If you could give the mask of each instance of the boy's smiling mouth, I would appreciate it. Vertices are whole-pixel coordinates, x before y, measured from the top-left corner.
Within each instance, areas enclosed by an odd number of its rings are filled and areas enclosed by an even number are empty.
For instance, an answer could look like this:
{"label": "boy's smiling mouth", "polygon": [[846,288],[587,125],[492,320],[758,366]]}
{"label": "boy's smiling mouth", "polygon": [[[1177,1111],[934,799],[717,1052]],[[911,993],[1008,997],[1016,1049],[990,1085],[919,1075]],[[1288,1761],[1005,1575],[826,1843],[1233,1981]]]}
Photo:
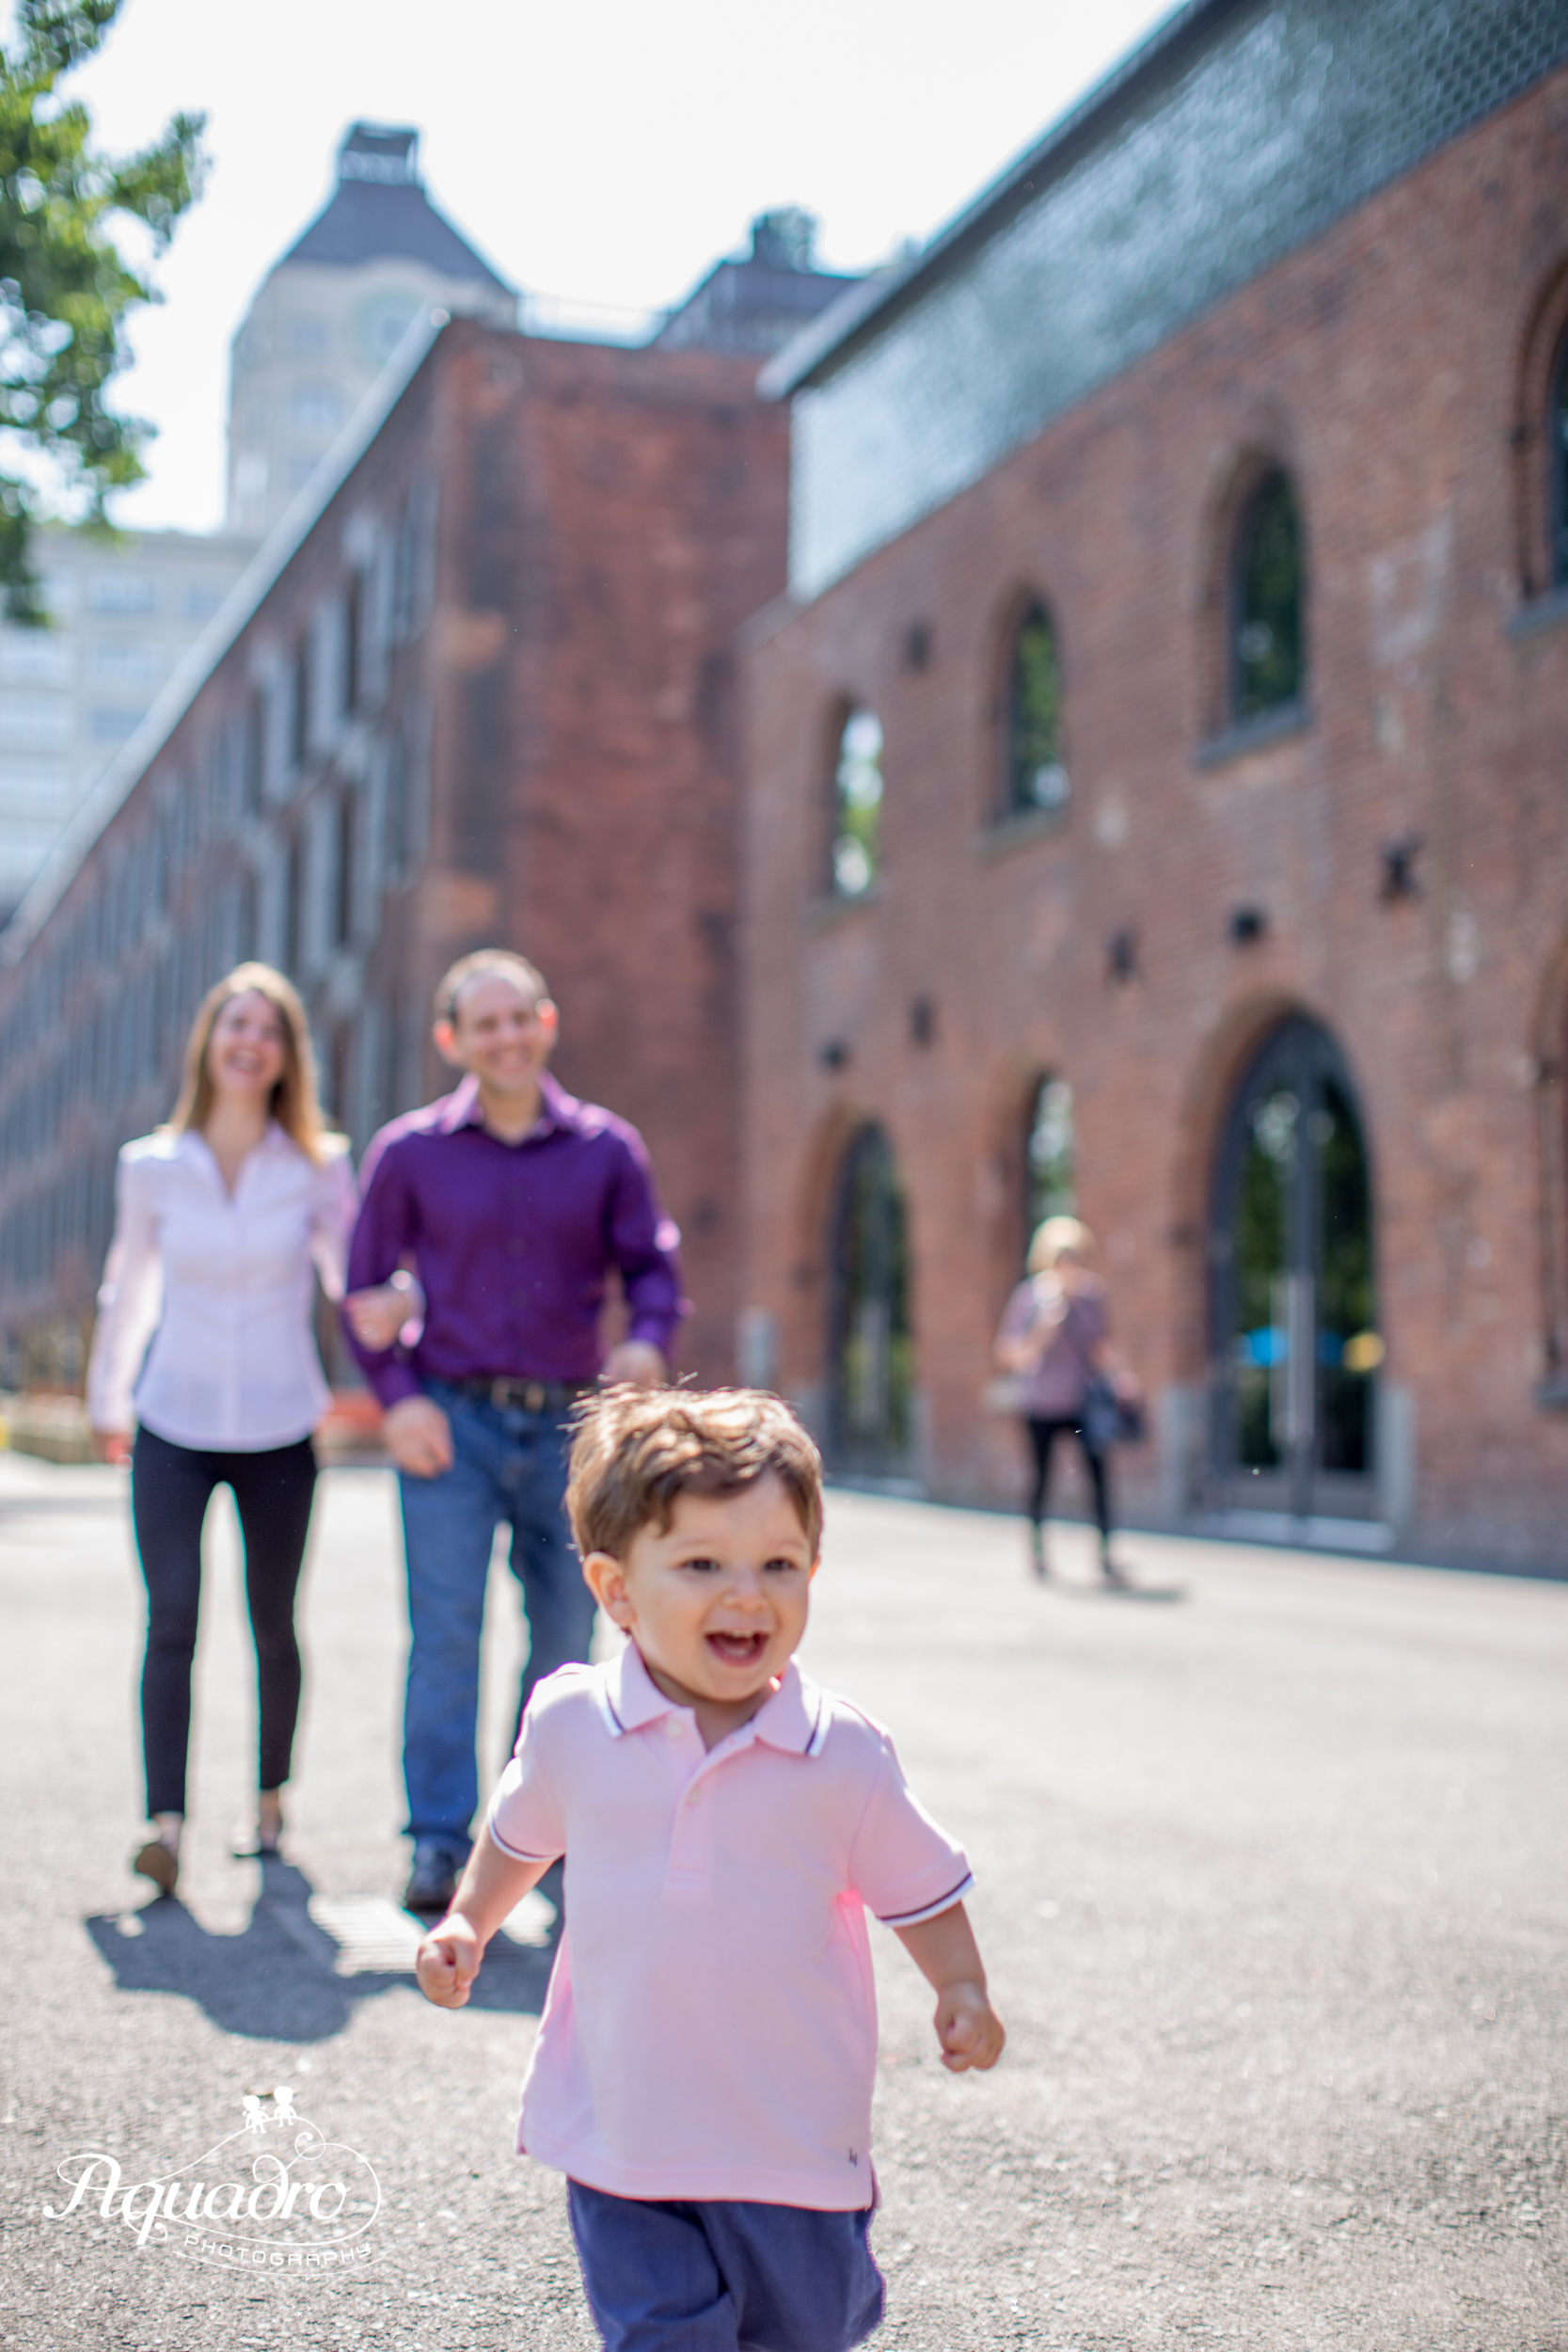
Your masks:
{"label": "boy's smiling mouth", "polygon": [[708,1632],[705,1637],[705,1644],[721,1661],[732,1666],[750,1666],[761,1661],[768,1648],[769,1637],[764,1630],[746,1633],[721,1630]]}

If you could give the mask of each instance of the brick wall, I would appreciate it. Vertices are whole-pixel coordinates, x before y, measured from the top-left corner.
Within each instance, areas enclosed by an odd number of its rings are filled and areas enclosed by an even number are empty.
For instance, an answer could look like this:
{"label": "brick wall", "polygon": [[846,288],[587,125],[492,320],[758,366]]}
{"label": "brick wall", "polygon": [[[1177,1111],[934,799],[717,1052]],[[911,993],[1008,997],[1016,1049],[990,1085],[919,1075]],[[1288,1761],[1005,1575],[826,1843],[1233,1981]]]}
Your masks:
{"label": "brick wall", "polygon": [[[778,1318],[784,1384],[818,1406],[826,1384],[827,1200],[845,1136],[874,1117],[895,1141],[908,1200],[925,1477],[938,1494],[1004,1500],[1019,1487],[1015,1432],[981,1409],[994,1319],[1020,1263],[1023,1104],[1045,1071],[1075,1088],[1082,1210],[1102,1238],[1116,1325],[1168,1432],[1164,1489],[1158,1446],[1124,1457],[1130,1503],[1152,1512],[1191,1492],[1169,1452],[1199,1409],[1210,1353],[1204,1244],[1217,1142],[1236,1073],[1274,1021],[1297,1009],[1325,1024],[1350,1059],[1372,1152],[1386,1390],[1414,1406],[1417,1536],[1464,1551],[1562,1561],[1568,1424],[1537,1400],[1552,1370],[1554,1263],[1560,1262],[1560,1079],[1568,918],[1568,598],[1543,596],[1544,367],[1568,317],[1568,75],[1560,72],[1368,202],[1079,405],[806,608],[775,608],[750,639],[746,1182],[749,1303]],[[1287,464],[1301,496],[1309,570],[1307,723],[1268,743],[1220,744],[1225,542],[1240,489],[1264,460]],[[1025,590],[1047,597],[1060,632],[1072,802],[1058,829],[993,827],[999,639]],[[847,700],[875,707],[886,730],[883,882],[866,904],[823,907],[823,806],[830,714]],[[1419,898],[1382,899],[1381,845],[1420,834]],[[1266,912],[1263,937],[1233,945],[1227,917],[1243,904]],[[1108,941],[1132,933],[1136,977],[1108,977]],[[915,998],[933,1000],[934,1040],[915,1041]],[[909,665],[911,626],[928,632],[927,665]]]}
{"label": "brick wall", "polygon": [[753,397],[756,360],[718,355],[474,341],[448,377],[451,447],[441,527],[444,678],[436,712],[436,828],[419,910],[420,964],[431,975],[474,944],[500,937],[538,961],[561,1000],[563,1030],[556,1066],[564,1083],[630,1118],[649,1141],[669,1209],[681,1226],[694,1316],[683,1338],[683,1366],[713,1380],[731,1376],[737,1274],[736,833],[740,764],[732,640],[739,621],[777,594],[783,582],[787,453],[785,418]]}
{"label": "brick wall", "polygon": [[754,396],[755,358],[539,342],[461,320],[451,325],[293,548],[263,550],[247,614],[110,779],[113,792],[8,935],[0,965],[0,1337],[87,1323],[108,1234],[114,1158],[121,1142],[167,1116],[188,1024],[204,989],[243,954],[282,962],[306,994],[331,1107],[359,1151],[383,1120],[451,1084],[427,1038],[434,981],[452,957],[489,941],[518,946],[542,964],[562,1008],[562,1079],[641,1127],[678,1223],[695,1307],[682,1365],[714,1380],[731,1375],[736,1283],[736,832],[739,780],[732,638],[740,620],[781,590],[784,564],[786,420]]}

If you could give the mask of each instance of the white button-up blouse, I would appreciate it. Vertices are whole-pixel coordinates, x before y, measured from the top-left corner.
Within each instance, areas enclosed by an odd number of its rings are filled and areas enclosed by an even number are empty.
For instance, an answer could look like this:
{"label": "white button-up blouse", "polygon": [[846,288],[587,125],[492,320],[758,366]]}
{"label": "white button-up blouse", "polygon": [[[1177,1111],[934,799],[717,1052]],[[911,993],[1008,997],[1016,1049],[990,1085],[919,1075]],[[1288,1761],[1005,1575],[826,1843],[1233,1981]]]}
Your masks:
{"label": "white button-up blouse", "polygon": [[209,1146],[198,1133],[158,1134],[127,1143],[119,1156],[116,1228],[105,1268],[87,1379],[87,1412],[96,1428],[122,1431],[136,1421],[170,1442],[200,1450],[261,1451],[295,1442],[312,1431],[330,1401],[311,1331],[315,1268],[329,1297],[341,1298],[357,1194],[352,1166],[341,1145],[318,1166],[275,1123],[242,1164],[231,1198]]}

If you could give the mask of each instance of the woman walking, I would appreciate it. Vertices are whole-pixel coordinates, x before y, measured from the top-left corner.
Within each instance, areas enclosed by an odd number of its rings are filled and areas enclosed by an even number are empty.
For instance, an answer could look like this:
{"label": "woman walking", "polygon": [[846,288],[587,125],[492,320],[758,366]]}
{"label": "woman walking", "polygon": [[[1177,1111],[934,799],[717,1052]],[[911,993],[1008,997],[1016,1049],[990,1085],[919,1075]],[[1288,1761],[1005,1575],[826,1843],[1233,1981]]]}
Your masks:
{"label": "woman walking", "polygon": [[[246,1598],[258,1659],[260,1728],[257,1814],[235,1839],[235,1853],[277,1853],[302,1682],[293,1609],[317,1473],[310,1436],[329,1399],[310,1329],[316,1271],[329,1297],[340,1298],[356,1193],[344,1138],[324,1131],[307,1021],[293,987],[268,965],[244,963],[214,986],[201,1005],[188,1040],[182,1093],[166,1127],[125,1145],[119,1156],[115,1232],[105,1268],[87,1379],[88,1412],[109,1459],[131,1459],[134,1528],[150,1605],[141,1695],[150,1829],[132,1864],[168,1896],[178,1884],[205,1512],[216,1486],[231,1486],[243,1530]],[[388,1293],[384,1311],[394,1334],[409,1312],[407,1297]]]}
{"label": "woman walking", "polygon": [[1132,1384],[1112,1368],[1103,1282],[1089,1269],[1094,1235],[1077,1218],[1059,1215],[1047,1219],[1034,1234],[1027,1256],[1027,1279],[1017,1287],[1005,1309],[995,1343],[996,1367],[1016,1379],[1033,1458],[1033,1478],[1027,1509],[1032,1569],[1042,1581],[1049,1574],[1043,1534],[1053,1448],[1058,1436],[1070,1433],[1080,1444],[1090,1479],[1100,1539],[1101,1576],[1111,1585],[1127,1581],[1110,1553],[1111,1519],[1106,1455],[1086,1411],[1095,1381],[1110,1380],[1118,1393],[1132,1397]]}

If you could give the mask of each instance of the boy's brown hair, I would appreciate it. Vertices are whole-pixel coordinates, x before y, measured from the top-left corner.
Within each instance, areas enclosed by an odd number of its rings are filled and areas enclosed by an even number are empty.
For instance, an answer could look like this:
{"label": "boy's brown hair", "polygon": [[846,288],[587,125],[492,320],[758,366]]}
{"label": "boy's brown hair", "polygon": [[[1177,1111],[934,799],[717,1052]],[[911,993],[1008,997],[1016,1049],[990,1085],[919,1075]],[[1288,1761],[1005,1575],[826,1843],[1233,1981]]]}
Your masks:
{"label": "boy's brown hair", "polygon": [[623,1385],[592,1395],[578,1407],[564,1506],[581,1556],[599,1550],[623,1561],[633,1538],[646,1525],[667,1532],[679,1495],[724,1496],[737,1493],[770,1472],[781,1481],[799,1515],[815,1558],[820,1547],[823,1518],[821,1461],[816,1447],[789,1408],[776,1396],[753,1390],[646,1390]]}

